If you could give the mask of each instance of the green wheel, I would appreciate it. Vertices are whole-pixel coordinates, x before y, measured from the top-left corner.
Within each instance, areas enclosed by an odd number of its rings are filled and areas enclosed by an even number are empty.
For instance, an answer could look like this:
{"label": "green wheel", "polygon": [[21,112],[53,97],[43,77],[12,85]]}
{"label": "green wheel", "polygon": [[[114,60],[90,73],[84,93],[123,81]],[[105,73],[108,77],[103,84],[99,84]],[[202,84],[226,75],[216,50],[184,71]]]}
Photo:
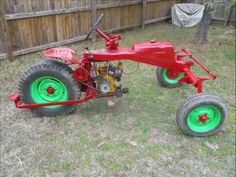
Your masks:
{"label": "green wheel", "polygon": [[[35,64],[26,71],[23,75],[20,81],[19,86],[19,92],[23,102],[29,104],[36,103],[40,104],[41,103],[60,102],[70,100],[78,99],[80,96],[80,86],[74,79],[72,74],[73,72],[66,64],[60,63],[56,61],[50,60],[43,60]],[[64,105],[66,106],[58,105],[50,106],[39,108],[32,109],[32,111],[40,115],[49,116],[53,116],[64,115],[70,113],[75,110],[73,105]]]}
{"label": "green wheel", "polygon": [[[68,100],[68,92],[67,88],[63,82],[55,77],[47,76],[42,76],[44,77],[39,77],[39,78],[32,82],[31,88],[30,90],[32,99],[36,102],[34,103],[41,103],[56,102],[60,102]],[[61,107],[58,105],[56,106],[48,106],[48,108],[50,108]]]}
{"label": "green wheel", "polygon": [[176,116],[177,123],[181,130],[185,133],[192,136],[201,136],[199,137],[209,136],[214,134],[218,132],[222,127],[225,121],[228,116],[228,110],[226,105],[224,101],[219,97],[215,95],[206,93],[201,93],[203,94],[198,94],[186,100],[186,101],[179,109]]}
{"label": "green wheel", "polygon": [[161,86],[171,88],[175,88],[180,86],[181,84],[180,85],[179,81],[184,75],[185,74],[174,71],[162,68],[157,68],[156,72],[157,78],[158,80],[161,85]]}

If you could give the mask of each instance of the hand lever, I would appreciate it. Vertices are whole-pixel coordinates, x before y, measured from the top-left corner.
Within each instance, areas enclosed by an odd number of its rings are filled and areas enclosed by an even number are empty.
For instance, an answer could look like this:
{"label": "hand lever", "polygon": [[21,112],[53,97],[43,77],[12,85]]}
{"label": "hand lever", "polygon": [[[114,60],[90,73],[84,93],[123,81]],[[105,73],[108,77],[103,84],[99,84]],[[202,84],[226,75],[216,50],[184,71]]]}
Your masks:
{"label": "hand lever", "polygon": [[88,46],[85,46],[85,48],[89,53],[89,58],[92,58],[90,59],[94,58],[92,53],[89,49]]}

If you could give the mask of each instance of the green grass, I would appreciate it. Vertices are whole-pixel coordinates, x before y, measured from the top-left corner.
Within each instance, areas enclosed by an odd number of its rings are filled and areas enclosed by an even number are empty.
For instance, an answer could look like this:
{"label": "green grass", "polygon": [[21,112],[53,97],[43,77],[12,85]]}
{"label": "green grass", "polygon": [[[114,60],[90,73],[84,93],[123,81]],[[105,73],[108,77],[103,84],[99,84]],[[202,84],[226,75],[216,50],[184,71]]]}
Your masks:
{"label": "green grass", "polygon": [[226,58],[230,60],[235,60],[236,56],[236,53],[235,48],[232,48],[228,50],[225,54]]}
{"label": "green grass", "polygon": [[[140,64],[139,69],[134,75],[123,75],[123,85],[130,88],[130,93],[118,99],[115,107],[111,108],[107,106],[106,99],[99,99],[95,102],[91,101],[78,106],[77,112],[69,116],[53,118],[43,117],[37,117],[29,111],[16,109],[7,97],[11,92],[16,90],[20,76],[27,68],[41,58],[41,52],[17,57],[15,62],[10,63],[6,60],[1,61],[1,73],[0,77],[1,85],[1,176],[36,176],[40,177],[53,176],[121,176],[141,176],[177,176],[210,177],[235,176],[235,57],[235,32],[227,32],[235,30],[230,27],[225,28],[222,24],[215,23],[210,27],[209,36],[210,43],[206,45],[196,45],[192,43],[197,28],[179,28],[166,23],[159,23],[155,25],[147,26],[144,30],[138,29],[123,32],[124,39],[121,45],[128,46],[136,42],[153,39],[173,41],[177,48],[186,47],[211,69],[218,74],[218,78],[214,81],[205,82],[205,91],[215,93],[223,97],[229,106],[231,114],[223,130],[217,135],[206,138],[195,138],[184,135],[178,128],[175,121],[176,111],[180,105],[189,96],[195,94],[195,90],[190,85],[175,89],[168,89],[160,87],[156,79],[154,67]],[[136,63],[124,62],[126,71],[131,73],[136,67]],[[85,43],[79,43],[68,46],[80,52]],[[99,48],[104,46],[100,39],[97,43],[87,43],[92,48]],[[208,144],[218,146],[215,150],[210,148]],[[198,69],[194,69],[198,74],[203,73]]]}

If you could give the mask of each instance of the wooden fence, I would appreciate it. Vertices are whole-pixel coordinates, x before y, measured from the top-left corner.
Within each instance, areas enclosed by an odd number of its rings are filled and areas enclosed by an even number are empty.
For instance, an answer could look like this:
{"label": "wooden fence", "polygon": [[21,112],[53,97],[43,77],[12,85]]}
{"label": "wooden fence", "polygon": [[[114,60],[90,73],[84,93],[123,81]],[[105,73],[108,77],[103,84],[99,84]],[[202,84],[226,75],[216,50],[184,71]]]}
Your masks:
{"label": "wooden fence", "polygon": [[[235,21],[235,16],[236,10],[234,6],[234,8],[230,8],[228,2],[228,1],[232,1],[230,0],[215,0],[214,3],[214,10],[212,14],[213,21],[214,20],[224,21],[227,20],[236,22]],[[186,2],[191,3],[201,3],[202,0],[186,0]]]}
{"label": "wooden fence", "polygon": [[[4,8],[0,8],[6,13],[0,19],[2,18],[1,38],[0,47],[0,59],[6,58],[9,53],[13,52],[14,56],[46,49],[47,48],[63,45],[83,40],[88,31],[91,24],[93,24],[100,14],[104,13],[104,17],[100,27],[107,32],[112,32],[145,25],[170,18],[170,10],[172,5],[177,2],[181,2],[181,0],[2,0],[3,3]],[[3,26],[9,29],[4,31]],[[9,35],[3,35],[8,31]],[[3,24],[5,20],[6,24]],[[6,41],[8,41],[8,46]]]}

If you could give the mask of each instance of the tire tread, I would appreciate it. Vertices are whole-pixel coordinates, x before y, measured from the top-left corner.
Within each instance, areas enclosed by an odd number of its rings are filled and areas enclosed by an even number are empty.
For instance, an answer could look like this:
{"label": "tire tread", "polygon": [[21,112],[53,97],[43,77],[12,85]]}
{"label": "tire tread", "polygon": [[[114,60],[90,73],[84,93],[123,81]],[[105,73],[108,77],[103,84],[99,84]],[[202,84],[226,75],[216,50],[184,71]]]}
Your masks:
{"label": "tire tread", "polygon": [[[31,66],[28,70],[24,72],[19,82],[18,88],[20,97],[21,97],[23,102],[26,103],[30,101],[26,99],[24,89],[25,84],[32,75],[39,71],[46,71],[44,72],[51,71],[60,74],[67,80],[71,83],[72,89],[74,93],[74,99],[79,99],[81,93],[80,89],[80,85],[75,81],[72,74],[73,72],[71,68],[65,64],[53,60],[47,59],[40,61]],[[65,105],[67,106],[63,106],[63,111],[57,111],[57,109],[54,110],[56,111],[46,111],[49,109],[45,108],[39,108],[31,109],[32,111],[33,112],[40,116],[57,116],[66,115],[72,113],[75,109],[75,105]]]}
{"label": "tire tread", "polygon": [[[228,107],[224,100],[218,96],[214,94],[206,93],[200,93],[190,97],[181,105],[176,114],[176,118],[177,124],[182,131],[186,134],[192,136],[202,137],[209,136],[215,134],[220,131],[226,121],[226,120],[228,116]],[[223,114],[221,123],[220,124],[220,125],[211,131],[210,132],[200,133],[195,132],[189,129],[186,122],[187,117],[190,111],[195,107],[200,105],[203,104],[213,104],[218,107],[221,108],[221,113]]]}

